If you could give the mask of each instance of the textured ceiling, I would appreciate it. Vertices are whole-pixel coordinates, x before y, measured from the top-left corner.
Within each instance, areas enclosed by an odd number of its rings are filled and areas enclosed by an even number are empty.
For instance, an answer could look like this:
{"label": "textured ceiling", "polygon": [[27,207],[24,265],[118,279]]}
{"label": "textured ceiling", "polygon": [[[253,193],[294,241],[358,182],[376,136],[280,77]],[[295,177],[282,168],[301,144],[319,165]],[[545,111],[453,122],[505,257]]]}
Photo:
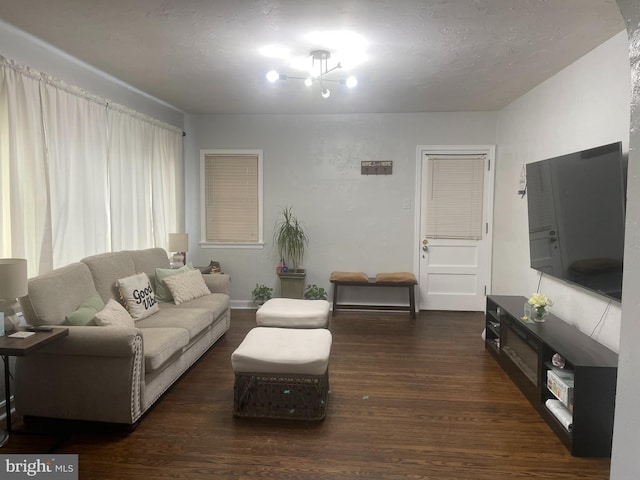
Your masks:
{"label": "textured ceiling", "polygon": [[[615,0],[327,0],[171,0],[0,0],[0,18],[81,60],[161,100],[189,113],[336,113],[359,112],[489,111],[503,107],[625,28]],[[269,59],[260,54],[260,48],[273,43],[290,47],[293,53],[302,55],[324,46],[306,39],[312,31],[346,30],[363,37],[368,60],[353,70],[360,82],[356,90],[335,86],[329,99],[321,99],[318,89],[308,88],[298,81],[267,83],[264,74],[272,68],[291,74],[296,73],[282,60]]]}

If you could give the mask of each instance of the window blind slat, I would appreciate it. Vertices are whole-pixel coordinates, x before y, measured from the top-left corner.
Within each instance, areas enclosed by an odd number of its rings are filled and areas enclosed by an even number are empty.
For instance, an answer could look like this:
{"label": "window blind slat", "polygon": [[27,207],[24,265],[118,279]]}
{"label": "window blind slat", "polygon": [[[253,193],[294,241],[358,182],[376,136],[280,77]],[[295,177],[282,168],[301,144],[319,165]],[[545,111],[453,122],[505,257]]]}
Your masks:
{"label": "window blind slat", "polygon": [[258,242],[258,155],[205,155],[205,216],[206,240],[212,242]]}
{"label": "window blind slat", "polygon": [[428,158],[429,189],[426,204],[426,236],[432,238],[471,239],[477,239],[482,238],[482,225],[484,182],[484,158],[478,157],[458,157],[454,158]]}

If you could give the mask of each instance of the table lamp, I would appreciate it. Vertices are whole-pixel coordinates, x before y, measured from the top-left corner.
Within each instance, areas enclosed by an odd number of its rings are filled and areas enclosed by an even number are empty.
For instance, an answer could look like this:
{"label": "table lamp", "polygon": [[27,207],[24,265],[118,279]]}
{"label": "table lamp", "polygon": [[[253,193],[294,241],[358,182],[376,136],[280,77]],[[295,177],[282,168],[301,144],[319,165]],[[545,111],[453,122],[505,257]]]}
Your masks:
{"label": "table lamp", "polygon": [[2,322],[5,332],[11,332],[15,330],[19,321],[17,313],[20,309],[17,299],[27,295],[28,291],[27,276],[27,259],[9,258],[4,259],[0,259],[0,314],[3,318]]}
{"label": "table lamp", "polygon": [[173,256],[172,265],[176,267],[180,267],[186,265],[186,253],[188,249],[188,233],[169,233],[169,252],[176,252]]}

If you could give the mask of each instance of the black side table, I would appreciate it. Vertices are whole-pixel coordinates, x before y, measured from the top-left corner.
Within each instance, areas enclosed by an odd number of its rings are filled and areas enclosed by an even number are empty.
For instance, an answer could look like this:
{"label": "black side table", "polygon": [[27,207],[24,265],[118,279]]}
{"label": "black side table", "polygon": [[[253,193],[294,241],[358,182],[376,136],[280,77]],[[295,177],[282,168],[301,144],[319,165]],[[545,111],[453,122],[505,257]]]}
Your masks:
{"label": "black side table", "polygon": [[[0,447],[5,445],[8,441],[9,435],[12,431],[11,414],[9,356],[25,356],[51,342],[68,335],[68,328],[58,327],[53,327],[51,331],[41,332],[36,332],[32,335],[26,338],[12,338],[7,335],[0,337],[0,354],[4,363],[5,387],[6,413],[6,432],[0,430]],[[18,329],[18,331],[24,331],[23,327]]]}

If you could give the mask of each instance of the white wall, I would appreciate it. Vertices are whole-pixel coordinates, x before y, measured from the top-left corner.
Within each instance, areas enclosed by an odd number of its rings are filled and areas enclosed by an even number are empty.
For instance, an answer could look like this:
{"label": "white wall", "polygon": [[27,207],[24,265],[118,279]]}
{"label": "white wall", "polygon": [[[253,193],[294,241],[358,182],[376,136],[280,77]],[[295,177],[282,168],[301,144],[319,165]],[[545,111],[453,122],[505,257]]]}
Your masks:
{"label": "white wall", "polygon": [[640,478],[640,460],[638,456],[640,449],[640,416],[638,408],[638,399],[640,395],[640,322],[638,316],[640,309],[640,232],[640,11],[637,0],[617,0],[626,21],[630,40],[628,53],[632,64],[633,94],[631,100],[631,127],[627,200],[627,220],[625,242],[625,268],[623,280],[623,306],[620,342],[618,377],[612,458],[611,463],[611,480],[623,480]]}
{"label": "white wall", "polygon": [[71,85],[82,88],[93,94],[97,95],[182,129],[184,118],[183,112],[146,94],[103,72],[73,57],[1,20],[0,21],[0,55],[19,64],[29,66],[43,73],[49,74]]}
{"label": "white wall", "polygon": [[[496,113],[426,113],[418,114],[282,115],[209,115],[187,116],[185,127],[187,132],[185,154],[187,230],[190,234],[189,258],[196,264],[207,264],[210,259],[220,260],[224,270],[232,275],[232,299],[236,307],[251,300],[250,292],[257,282],[279,288],[275,271],[278,258],[272,247],[272,233],[280,208],[285,205],[293,205],[294,212],[308,227],[310,243],[303,263],[308,272],[307,281],[329,289],[329,275],[332,270],[356,270],[373,274],[384,271],[412,271],[414,248],[414,198],[417,145],[470,144],[495,144]],[[264,234],[265,250],[203,249],[197,247],[200,230],[199,173],[200,149],[264,149]],[[360,174],[360,162],[367,160],[393,160],[393,174],[388,176],[364,176]],[[404,210],[403,202],[408,199],[412,208]]]}
{"label": "white wall", "polygon": [[[629,144],[630,78],[626,32],[622,32],[597,48],[547,81],[541,84],[499,112],[497,126],[497,150],[494,215],[493,278],[493,293],[528,296],[537,289],[539,274],[529,267],[528,223],[526,199],[517,195],[518,183],[523,165],[547,158],[622,140],[623,152],[627,153]],[[611,349],[618,351],[620,332],[620,303],[613,302],[603,322],[596,328],[609,300],[580,288],[543,276],[540,289],[555,301],[553,312],[568,322],[573,324]]]}

